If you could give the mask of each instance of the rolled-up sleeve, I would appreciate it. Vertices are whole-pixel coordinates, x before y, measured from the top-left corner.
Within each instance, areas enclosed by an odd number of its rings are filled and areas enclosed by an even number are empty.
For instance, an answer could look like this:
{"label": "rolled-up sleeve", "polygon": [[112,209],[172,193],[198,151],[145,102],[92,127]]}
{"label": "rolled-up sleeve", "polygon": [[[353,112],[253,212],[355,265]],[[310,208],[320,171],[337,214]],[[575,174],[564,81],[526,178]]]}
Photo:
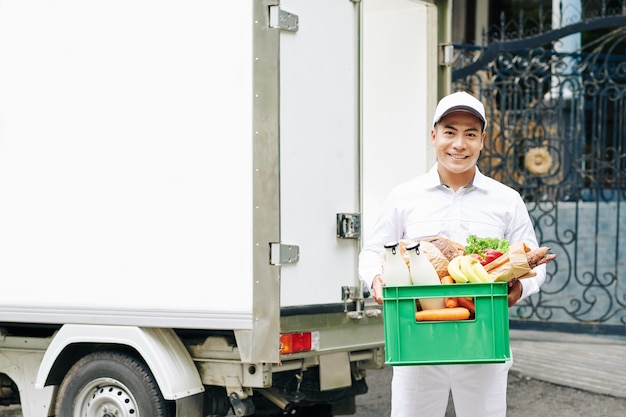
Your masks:
{"label": "rolled-up sleeve", "polygon": [[[538,244],[534,228],[526,206],[520,196],[515,205],[511,226],[511,233],[507,238],[512,242],[522,241],[532,249],[538,248]],[[520,300],[539,292],[540,288],[546,279],[546,265],[539,265],[533,270],[536,274],[534,277],[521,279],[523,291]]]}
{"label": "rolled-up sleeve", "polygon": [[402,239],[403,235],[403,226],[401,221],[398,221],[398,212],[396,204],[395,190],[392,190],[384,204],[370,237],[367,240],[360,252],[358,270],[360,280],[366,284],[367,288],[371,288],[373,279],[378,275],[384,273],[384,248],[385,244]]}

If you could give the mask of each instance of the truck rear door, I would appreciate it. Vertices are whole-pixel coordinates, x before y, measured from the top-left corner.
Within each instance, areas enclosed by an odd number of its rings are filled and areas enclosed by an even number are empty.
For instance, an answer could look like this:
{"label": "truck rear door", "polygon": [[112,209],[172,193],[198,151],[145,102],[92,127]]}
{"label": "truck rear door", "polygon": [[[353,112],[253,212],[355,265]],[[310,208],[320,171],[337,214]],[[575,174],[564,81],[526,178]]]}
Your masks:
{"label": "truck rear door", "polygon": [[358,287],[357,267],[360,237],[365,239],[391,186],[426,171],[435,162],[429,139],[430,123],[437,96],[437,12],[435,6],[426,2],[407,0],[370,0],[366,2],[325,0],[310,2],[284,0],[280,8],[298,17],[297,31],[282,29],[280,37],[280,231],[282,244],[298,246],[300,256],[297,262],[283,264],[281,270],[281,306],[290,306],[340,302],[342,286]]}
{"label": "truck rear door", "polygon": [[281,306],[330,303],[341,301],[341,285],[355,286],[358,239],[337,237],[336,219],[339,213],[360,213],[359,201],[358,82],[358,17],[356,4],[349,1],[322,0],[313,2],[288,0],[281,3],[281,9],[298,16],[298,31],[282,30],[280,37],[281,117],[280,130],[280,204],[281,240],[283,244],[299,246],[299,261],[292,263],[284,263],[281,269]]}

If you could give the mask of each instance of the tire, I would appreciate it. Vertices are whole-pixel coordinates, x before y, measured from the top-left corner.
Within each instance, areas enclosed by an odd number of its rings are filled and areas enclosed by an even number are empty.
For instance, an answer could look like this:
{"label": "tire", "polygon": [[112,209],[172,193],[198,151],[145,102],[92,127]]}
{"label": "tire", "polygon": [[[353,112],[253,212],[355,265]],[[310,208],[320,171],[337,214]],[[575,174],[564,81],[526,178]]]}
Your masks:
{"label": "tire", "polygon": [[83,357],[68,371],[59,388],[54,415],[61,417],[168,417],[166,403],[161,394],[152,374],[144,363],[129,355],[118,352],[96,352]]}

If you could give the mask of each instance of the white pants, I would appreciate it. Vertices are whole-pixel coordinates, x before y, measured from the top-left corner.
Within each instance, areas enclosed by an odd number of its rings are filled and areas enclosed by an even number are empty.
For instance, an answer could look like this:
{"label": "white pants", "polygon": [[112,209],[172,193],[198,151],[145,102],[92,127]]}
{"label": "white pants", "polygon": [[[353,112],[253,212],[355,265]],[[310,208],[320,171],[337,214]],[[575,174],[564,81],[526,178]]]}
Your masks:
{"label": "white pants", "polygon": [[512,364],[512,360],[503,363],[470,365],[407,366],[394,366],[392,381],[391,417],[445,417],[450,391],[452,394],[456,417],[506,417],[506,397],[508,372]]}

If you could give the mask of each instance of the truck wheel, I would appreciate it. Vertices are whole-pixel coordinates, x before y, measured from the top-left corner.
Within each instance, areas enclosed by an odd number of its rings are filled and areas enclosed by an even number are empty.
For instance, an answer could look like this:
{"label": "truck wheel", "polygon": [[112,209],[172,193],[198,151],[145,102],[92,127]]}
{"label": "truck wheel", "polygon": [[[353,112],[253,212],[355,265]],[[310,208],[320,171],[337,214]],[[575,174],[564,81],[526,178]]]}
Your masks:
{"label": "truck wheel", "polygon": [[168,417],[166,404],[151,373],[144,363],[128,355],[117,352],[97,352],[88,355],[79,360],[69,371],[63,380],[59,388],[55,411],[55,416],[66,417]]}

